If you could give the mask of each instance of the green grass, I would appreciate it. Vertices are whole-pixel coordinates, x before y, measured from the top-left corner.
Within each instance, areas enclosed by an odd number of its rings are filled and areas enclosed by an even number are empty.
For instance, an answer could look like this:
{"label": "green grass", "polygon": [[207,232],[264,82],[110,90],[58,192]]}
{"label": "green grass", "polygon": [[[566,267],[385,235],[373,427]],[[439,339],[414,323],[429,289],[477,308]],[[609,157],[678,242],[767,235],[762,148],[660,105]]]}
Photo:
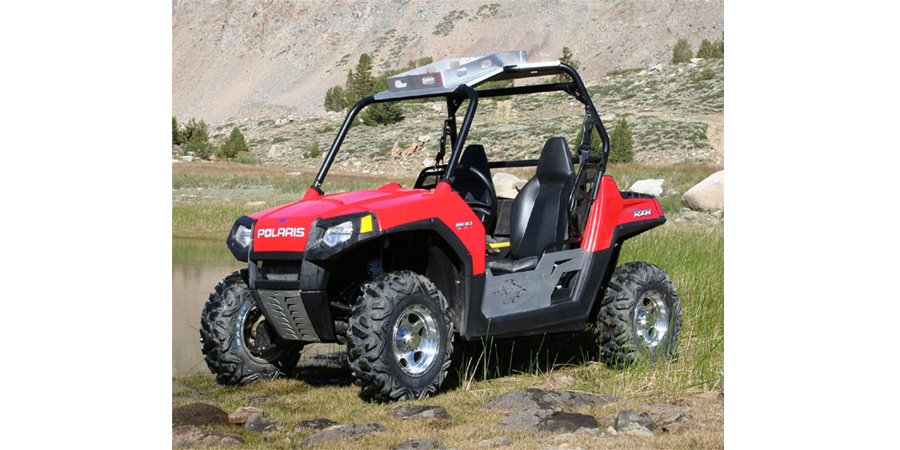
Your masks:
{"label": "green grass", "polygon": [[[292,429],[298,421],[324,417],[343,423],[377,421],[393,432],[337,442],[328,448],[391,448],[409,439],[442,436],[445,447],[472,448],[498,434],[490,428],[506,413],[476,410],[479,405],[510,391],[540,386],[564,376],[574,382],[558,388],[615,395],[621,402],[577,411],[599,418],[603,430],[620,410],[646,411],[646,403],[674,403],[685,406],[693,417],[706,425],[702,430],[681,435],[658,433],[652,440],[621,436],[611,440],[574,439],[568,442],[581,448],[722,448],[724,442],[721,409],[717,404],[692,403],[691,396],[711,389],[724,372],[724,227],[690,223],[676,224],[672,221],[625,242],[619,262],[646,261],[657,265],[670,274],[682,304],[683,329],[675,359],[616,370],[599,363],[591,332],[505,341],[486,340],[459,346],[461,359],[447,388],[435,397],[411,403],[445,406],[453,418],[452,423],[392,420],[386,413],[393,405],[362,402],[358,386],[347,384],[346,372],[322,384],[289,378],[239,387],[219,387],[210,373],[177,378],[178,382],[196,392],[192,397],[173,393],[173,408],[200,400],[231,412],[244,405],[264,408],[266,417],[283,423],[281,429],[259,435],[236,425],[209,427],[216,430],[236,434],[246,440],[242,448],[292,449],[315,431]],[[315,174],[287,175],[290,169],[269,166],[257,167],[234,164],[191,164],[173,166],[173,197],[180,192],[194,192],[199,186],[218,195],[233,195],[229,201],[194,198],[173,203],[173,235],[223,239],[236,217],[265,208],[244,206],[247,201],[263,198],[275,207],[280,200],[297,199]],[[664,188],[683,191],[720,168],[715,166],[612,164],[608,171],[623,191],[640,178],[665,178]],[[387,180],[336,174],[325,180],[330,192],[378,186]],[[503,433],[512,440],[512,448],[539,449],[548,446],[542,436],[525,433]],[[680,207],[680,195],[662,196],[665,211]],[[250,405],[246,398],[270,396],[271,401]],[[192,245],[179,239],[174,245]]]}

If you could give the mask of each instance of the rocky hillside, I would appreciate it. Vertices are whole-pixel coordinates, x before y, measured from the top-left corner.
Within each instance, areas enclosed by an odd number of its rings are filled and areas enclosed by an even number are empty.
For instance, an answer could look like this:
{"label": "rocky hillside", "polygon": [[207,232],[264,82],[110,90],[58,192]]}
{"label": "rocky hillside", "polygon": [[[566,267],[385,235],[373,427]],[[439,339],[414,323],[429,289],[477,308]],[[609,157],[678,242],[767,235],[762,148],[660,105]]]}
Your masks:
{"label": "rocky hillside", "polygon": [[306,0],[287,2],[267,0],[247,2],[174,0],[172,9],[173,113],[181,122],[195,116],[215,125],[237,120],[320,114],[325,90],[336,84],[341,84],[362,53],[373,55],[376,71],[405,66],[407,61],[424,56],[438,58],[481,55],[503,50],[527,50],[531,61],[558,59],[564,45],[570,48],[581,65],[582,76],[589,81],[597,80],[612,69],[647,68],[669,61],[675,40],[684,37],[695,51],[702,39],[722,39],[724,28],[724,0],[692,0],[673,2],[666,0],[567,0],[555,2],[532,0],[486,2],[415,0],[382,1],[368,0],[322,2]]}

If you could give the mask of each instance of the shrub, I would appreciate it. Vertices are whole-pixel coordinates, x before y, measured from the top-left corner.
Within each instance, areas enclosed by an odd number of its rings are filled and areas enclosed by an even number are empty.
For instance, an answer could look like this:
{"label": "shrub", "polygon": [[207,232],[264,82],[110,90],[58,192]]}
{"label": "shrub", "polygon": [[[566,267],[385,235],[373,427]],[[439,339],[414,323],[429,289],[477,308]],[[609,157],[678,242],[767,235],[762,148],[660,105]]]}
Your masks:
{"label": "shrub", "polygon": [[333,112],[341,111],[347,107],[346,102],[346,96],[343,87],[339,86],[335,86],[328,89],[325,96],[324,106],[327,111],[335,111]]}
{"label": "shrub", "polygon": [[219,148],[216,154],[219,159],[232,159],[240,152],[245,152],[249,150],[243,135],[237,127],[234,127],[226,140]]}
{"label": "shrub", "polygon": [[172,118],[172,145],[180,145],[184,143],[184,137],[178,126],[176,117],[174,115]]}
{"label": "shrub", "polygon": [[397,103],[379,103],[368,106],[360,115],[360,118],[368,125],[385,125],[394,123],[398,121],[402,113],[402,110]]}
{"label": "shrub", "polygon": [[260,164],[261,162],[260,158],[254,154],[248,151],[243,151],[236,154],[234,158],[234,162],[245,164]]}
{"label": "shrub", "polygon": [[633,135],[624,116],[617,122],[616,126],[612,131],[610,135],[610,149],[609,162],[628,162],[632,161],[634,156],[633,147]]}
{"label": "shrub", "polygon": [[689,62],[693,55],[692,51],[689,44],[686,39],[679,39],[675,45],[673,52],[673,56],[672,63],[678,63]]}
{"label": "shrub", "polygon": [[319,148],[319,145],[317,141],[314,141],[310,149],[307,153],[307,157],[310,158],[316,158],[320,156],[321,152]]}
{"label": "shrub", "polygon": [[716,41],[714,44],[705,38],[701,43],[696,56],[699,58],[714,59],[720,59],[724,58],[724,41]]}
{"label": "shrub", "polygon": [[212,153],[213,149],[212,145],[209,143],[208,128],[207,124],[202,120],[198,123],[193,117],[186,125],[183,133],[185,140],[183,147],[186,152],[193,152],[194,155],[202,159],[208,159]]}

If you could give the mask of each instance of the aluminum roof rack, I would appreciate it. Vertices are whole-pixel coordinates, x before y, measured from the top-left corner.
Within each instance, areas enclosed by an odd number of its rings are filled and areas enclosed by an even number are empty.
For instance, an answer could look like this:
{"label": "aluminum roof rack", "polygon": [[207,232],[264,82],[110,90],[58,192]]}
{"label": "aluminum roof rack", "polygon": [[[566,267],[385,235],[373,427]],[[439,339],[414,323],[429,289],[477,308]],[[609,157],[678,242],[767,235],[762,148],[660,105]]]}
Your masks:
{"label": "aluminum roof rack", "polygon": [[462,58],[448,58],[387,78],[388,89],[375,95],[376,100],[419,96],[452,92],[462,85],[473,86],[490,78],[504,72],[504,68],[527,65],[527,51],[503,51],[486,56]]}

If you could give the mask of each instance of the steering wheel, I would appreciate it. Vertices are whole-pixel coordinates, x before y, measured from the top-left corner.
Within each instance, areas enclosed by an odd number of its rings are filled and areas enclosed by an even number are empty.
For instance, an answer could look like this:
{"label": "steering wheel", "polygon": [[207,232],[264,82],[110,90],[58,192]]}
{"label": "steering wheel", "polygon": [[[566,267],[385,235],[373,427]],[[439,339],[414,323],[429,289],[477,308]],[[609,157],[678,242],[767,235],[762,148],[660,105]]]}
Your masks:
{"label": "steering wheel", "polygon": [[488,202],[486,203],[478,200],[468,199],[463,195],[463,199],[467,204],[480,219],[488,235],[493,231],[492,227],[498,214],[497,211],[498,199],[490,181],[484,173],[474,167],[467,165],[456,165],[454,176],[451,179],[451,186],[454,184],[460,171],[465,171],[470,173],[483,185],[488,194]]}

